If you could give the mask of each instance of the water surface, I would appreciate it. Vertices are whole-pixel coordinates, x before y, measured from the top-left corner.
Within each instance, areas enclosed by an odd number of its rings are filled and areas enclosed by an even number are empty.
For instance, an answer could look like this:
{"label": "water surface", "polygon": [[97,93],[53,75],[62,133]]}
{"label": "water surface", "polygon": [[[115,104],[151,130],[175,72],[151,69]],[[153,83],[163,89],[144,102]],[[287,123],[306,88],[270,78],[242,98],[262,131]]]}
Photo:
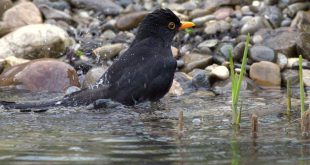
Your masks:
{"label": "water surface", "polygon": [[[298,118],[294,117],[289,122],[286,116],[279,114],[286,111],[285,100],[285,93],[281,91],[270,91],[249,92],[243,95],[243,110],[241,127],[239,131],[234,131],[231,125],[230,106],[230,100],[229,93],[215,96],[208,91],[199,91],[178,97],[167,96],[162,100],[162,104],[156,105],[145,104],[134,107],[119,106],[95,110],[89,110],[85,107],[71,108],[55,107],[43,113],[22,112],[0,108],[0,158],[1,164],[17,164],[21,165],[36,164],[106,164],[171,164],[176,165],[183,164],[250,164],[254,165],[267,164],[287,165],[292,164],[310,164],[310,141],[306,138],[301,137]],[[34,94],[22,92],[18,93],[8,90],[0,92],[1,98],[11,100],[45,100],[58,96],[49,94]],[[259,130],[257,138],[252,138],[249,118],[252,113],[256,113],[259,118]],[[183,132],[178,129],[178,115],[181,110],[184,114],[184,123]],[[293,99],[293,109],[298,110],[298,99]]]}

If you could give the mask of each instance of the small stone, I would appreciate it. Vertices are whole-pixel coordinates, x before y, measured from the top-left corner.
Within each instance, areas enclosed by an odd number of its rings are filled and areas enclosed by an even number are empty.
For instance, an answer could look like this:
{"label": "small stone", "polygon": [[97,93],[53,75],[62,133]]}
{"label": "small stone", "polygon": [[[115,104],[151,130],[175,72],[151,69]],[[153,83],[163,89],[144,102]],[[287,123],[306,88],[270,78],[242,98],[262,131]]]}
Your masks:
{"label": "small stone", "polygon": [[306,69],[303,69],[303,74],[302,72],[303,76],[303,81],[305,86],[308,87],[310,86],[310,70]]}
{"label": "small stone", "polygon": [[220,44],[219,44],[216,51],[219,55],[223,56],[226,60],[229,60],[229,50],[231,50],[232,52],[233,48],[233,44],[229,43],[222,43]]}
{"label": "small stone", "polygon": [[15,56],[9,56],[4,59],[5,61],[5,68],[7,68],[17,65],[24,63],[29,62],[29,60],[20,58],[16,58]]}
{"label": "small stone", "polygon": [[244,51],[246,43],[245,42],[241,42],[239,43],[234,47],[232,51],[233,57],[235,61],[241,61],[241,60],[243,56]]}
{"label": "small stone", "polygon": [[281,53],[287,56],[288,57],[295,57],[297,56],[296,49],[296,41],[298,34],[298,33],[295,29],[291,28],[284,27],[273,30],[263,29],[257,32],[256,32],[254,37],[258,37],[261,38],[261,42],[260,44],[267,46],[279,53]]}
{"label": "small stone", "polygon": [[197,126],[201,125],[201,119],[197,118],[194,118],[192,121],[193,125]]}
{"label": "small stone", "polygon": [[197,47],[200,49],[204,49],[204,47],[213,48],[218,44],[219,40],[217,39],[208,39],[210,40],[206,40],[200,43]]}
{"label": "small stone", "polygon": [[179,57],[179,51],[176,47],[172,46],[171,45],[171,49],[173,57],[175,58]]}
{"label": "small stone", "polygon": [[289,79],[290,83],[290,86],[293,87],[299,86],[299,72],[298,70],[286,69],[282,72],[281,73],[281,77],[283,86],[287,86],[287,82]]}
{"label": "small stone", "polygon": [[79,87],[80,86],[76,72],[74,68],[66,63],[57,60],[51,59],[36,59],[38,60],[33,60],[29,62],[14,66],[4,71],[0,76],[0,86],[14,86],[18,89],[22,89],[29,90],[35,92],[45,91],[56,92],[64,92],[67,88],[71,86],[75,86]]}
{"label": "small stone", "polygon": [[241,34],[246,34],[248,33],[253,34],[257,31],[262,28],[271,28],[271,27],[266,19],[260,16],[256,16],[246,22],[242,27],[241,30]]}
{"label": "small stone", "polygon": [[0,18],[2,18],[2,14],[7,10],[13,6],[13,4],[11,0],[1,0],[0,3]]}
{"label": "small stone", "polygon": [[297,28],[299,31],[304,32],[309,32],[310,30],[310,14],[309,10],[308,12],[303,11],[299,11],[293,20],[290,27],[295,28]]}
{"label": "small stone", "polygon": [[[35,24],[39,24],[43,22],[43,20],[41,14],[39,10],[33,3],[29,2],[22,2],[9,9],[3,13],[2,20],[2,26],[0,26],[0,36],[1,36],[9,32],[13,31],[18,28],[26,25]],[[5,28],[7,30],[2,30],[1,28]]]}
{"label": "small stone", "polygon": [[71,21],[72,19],[70,15],[65,12],[58,10],[57,10],[46,5],[39,5],[39,8],[40,10],[43,14],[45,19],[51,19],[58,20]]}
{"label": "small stone", "polygon": [[210,72],[202,69],[196,69],[192,70],[189,74],[191,77],[192,75],[192,85],[197,89],[209,89],[210,87],[210,82],[209,78],[210,76]]}
{"label": "small stone", "polygon": [[106,32],[105,30],[101,36],[103,39],[107,40],[111,40],[116,37],[116,33],[115,35],[114,31],[110,30],[106,30]]}
{"label": "small stone", "polygon": [[215,20],[216,19],[214,15],[206,15],[206,16],[194,18],[192,21],[197,27],[203,26],[206,22],[213,20]]}
{"label": "small stone", "polygon": [[128,14],[125,15],[120,17],[116,22],[116,28],[120,30],[129,30],[134,28],[138,26],[139,24],[148,13],[149,12],[143,11],[139,12],[136,12]]}
{"label": "small stone", "polygon": [[97,12],[101,12],[106,15],[115,15],[119,14],[122,9],[123,8],[112,1],[110,0],[70,0],[70,3],[75,6],[79,8],[86,9],[96,10]]}
{"label": "small stone", "polygon": [[223,33],[227,31],[231,28],[231,24],[225,21],[221,20],[219,21],[210,21],[206,23],[206,28],[204,30],[205,33],[208,34],[217,34],[215,33],[219,32]]}
{"label": "small stone", "polygon": [[83,88],[88,88],[95,84],[101,77],[106,71],[109,68],[106,66],[102,66],[104,67],[97,67],[93,68],[87,72],[86,76],[85,74],[85,79],[83,83]]}
{"label": "small stone", "polygon": [[212,60],[212,56],[208,55],[205,55],[194,53],[190,54],[185,54],[182,58],[185,63],[184,67],[180,70],[187,73],[191,71],[196,68],[198,68],[202,69],[211,64]]}
{"label": "small stone", "polygon": [[8,34],[0,39],[0,58],[5,58],[9,56],[14,56],[19,58],[32,59],[48,57],[58,57],[62,55],[66,48],[70,46],[72,42],[67,32],[60,28],[56,26],[47,24],[38,24],[34,25],[28,25],[20,28],[15,31]]}
{"label": "small stone", "polygon": [[294,64],[297,63],[298,63],[299,59],[300,58],[289,58],[288,57],[287,68],[291,68],[289,69],[293,68]]}
{"label": "small stone", "polygon": [[274,62],[276,59],[276,55],[274,51],[270,48],[266,46],[260,46],[254,45],[256,46],[251,47],[249,51],[249,56],[254,62],[267,61]]}
{"label": "small stone", "polygon": [[126,48],[126,45],[124,44],[118,43],[116,44],[111,44],[105,45],[101,47],[97,48],[94,50],[93,51],[94,55],[98,57],[100,57],[100,59],[104,60],[111,59],[118,55],[120,52],[122,50]]}
{"label": "small stone", "polygon": [[273,28],[276,28],[280,26],[283,15],[280,9],[276,6],[265,6],[261,12],[260,11],[260,15],[264,16],[264,18],[266,18],[271,24]]}
{"label": "small stone", "polygon": [[184,9],[184,10],[189,11],[191,11],[197,8],[197,3],[196,5],[195,1],[186,1],[188,2],[184,2],[182,5]]}
{"label": "small stone", "polygon": [[310,31],[309,33],[303,32],[298,35],[296,43],[297,45],[298,54],[300,54],[304,57],[303,58],[310,60]]}
{"label": "small stone", "polygon": [[180,96],[184,94],[183,88],[182,88],[181,84],[174,79],[171,87],[168,93],[169,95],[174,96]]}
{"label": "small stone", "polygon": [[180,53],[182,55],[188,54],[192,48],[192,45],[190,44],[186,44],[184,45],[180,48],[179,54]]}
{"label": "small stone", "polygon": [[211,70],[211,75],[212,75],[221,80],[225,80],[229,78],[229,69],[228,71],[227,67],[223,66],[219,66],[215,67],[215,68]]}
{"label": "small stone", "polygon": [[283,54],[282,53],[278,53],[277,56],[277,63],[280,67],[281,70],[285,69],[287,65],[288,61],[287,57]]}
{"label": "small stone", "polygon": [[224,7],[218,9],[217,10],[214,14],[216,19],[219,20],[223,20],[232,15],[234,11],[232,8]]}
{"label": "small stone", "polygon": [[301,11],[307,9],[310,5],[310,3],[308,2],[301,2],[299,3],[295,3],[288,6],[287,9],[288,9],[286,14],[287,14],[292,18],[295,16],[298,11]]}
{"label": "small stone", "polygon": [[65,95],[68,95],[81,90],[79,87],[75,86],[71,86],[67,88],[65,92]]}
{"label": "small stone", "polygon": [[291,19],[287,18],[288,19],[284,19],[281,23],[281,27],[289,27],[291,25],[292,21]]}
{"label": "small stone", "polygon": [[278,65],[268,61],[260,61],[262,62],[255,63],[251,65],[250,70],[250,75],[251,79],[257,83],[259,85],[263,87],[280,87],[281,83],[280,68]]}

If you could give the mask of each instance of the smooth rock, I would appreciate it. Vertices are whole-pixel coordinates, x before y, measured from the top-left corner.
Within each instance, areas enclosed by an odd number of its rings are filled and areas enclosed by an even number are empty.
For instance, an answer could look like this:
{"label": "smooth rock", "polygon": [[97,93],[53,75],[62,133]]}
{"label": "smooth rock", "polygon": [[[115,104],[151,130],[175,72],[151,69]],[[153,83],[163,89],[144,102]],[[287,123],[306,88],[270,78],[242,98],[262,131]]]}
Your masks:
{"label": "smooth rock", "polygon": [[36,6],[45,5],[54,9],[62,11],[70,11],[71,9],[70,4],[66,1],[60,0],[54,1],[56,0],[49,1],[51,0],[32,0],[34,4],[38,5]]}
{"label": "smooth rock", "polygon": [[273,5],[277,4],[279,0],[264,0],[264,3],[268,5]]}
{"label": "smooth rock", "polygon": [[301,74],[303,74],[303,78],[304,86],[309,87],[310,85],[310,70],[306,69],[303,69],[303,73]]}
{"label": "smooth rock", "polygon": [[241,42],[239,43],[234,47],[232,51],[233,57],[235,61],[241,61],[241,60],[243,56],[244,51],[246,43],[245,42]]}
{"label": "smooth rock", "polygon": [[47,24],[38,24],[32,25],[25,26],[5,36],[0,39],[0,58],[4,58],[10,56],[14,56],[19,58],[32,59],[48,57],[59,57],[65,50],[65,49],[71,45],[71,41],[70,38],[66,32],[60,28],[56,26]]}
{"label": "smooth rock", "polygon": [[191,71],[196,68],[204,69],[207,66],[211,64],[212,60],[212,56],[208,55],[196,54],[198,53],[194,53],[190,54],[185,54],[182,58],[185,63],[184,67],[180,70],[187,73]]}
{"label": "smooth rock", "polygon": [[299,88],[299,72],[298,70],[286,69],[285,70],[281,72],[281,76],[282,84],[283,86],[287,86],[287,81],[290,81],[290,86],[292,87],[296,87],[298,86]]}
{"label": "smooth rock", "polygon": [[5,68],[7,68],[17,65],[25,63],[30,61],[30,60],[19,58],[14,57],[16,56],[9,56],[4,59],[5,64]]}
{"label": "smooth rock", "polygon": [[260,61],[262,62],[255,63],[251,65],[250,70],[250,75],[251,79],[257,83],[259,85],[265,87],[280,87],[281,83],[280,68],[278,65],[268,61]]}
{"label": "smooth rock", "polygon": [[97,48],[94,50],[93,51],[94,55],[98,57],[103,60],[111,59],[118,55],[120,52],[122,50],[126,48],[126,45],[121,43],[117,43],[115,44],[111,44],[105,45],[101,47]]}
{"label": "smooth rock", "polygon": [[297,42],[296,40],[298,54],[300,54],[304,57],[303,58],[310,60],[310,30],[309,33],[304,32],[300,33],[299,34],[297,38]]}
{"label": "smooth rock", "polygon": [[1,36],[15,30],[16,29],[23,26],[33,24],[39,24],[43,22],[43,20],[41,14],[39,10],[33,3],[29,2],[22,2],[12,7],[3,13],[1,25],[0,23],[0,36]]}
{"label": "smooth rock", "polygon": [[280,9],[276,6],[267,6],[265,7],[264,7],[262,11],[261,10],[260,15],[264,16],[264,18],[266,18],[271,24],[273,28],[276,28],[280,26],[283,15]]}
{"label": "smooth rock", "polygon": [[205,47],[209,48],[213,48],[218,44],[219,40],[217,39],[208,39],[210,40],[206,40],[200,43],[197,47],[200,49],[204,49]]}
{"label": "smooth rock", "polygon": [[304,32],[309,32],[310,30],[310,11],[307,12],[303,11],[299,11],[293,20],[290,27],[295,28],[297,28],[299,31]]}
{"label": "smooth rock", "polygon": [[55,9],[46,5],[40,5],[38,6],[43,15],[45,19],[51,19],[58,20],[71,21],[72,19],[70,15],[65,12]]}
{"label": "smooth rock", "polygon": [[223,20],[232,15],[234,11],[232,8],[227,7],[223,7],[218,9],[216,10],[218,11],[214,12],[214,15],[217,20]]}
{"label": "smooth rock", "polygon": [[179,51],[176,47],[172,46],[171,47],[172,54],[174,58],[178,58],[179,56]]}
{"label": "smooth rock", "polygon": [[205,33],[208,34],[217,34],[215,33],[220,32],[222,33],[227,31],[231,28],[231,24],[225,21],[221,20],[219,21],[210,21],[206,23],[206,28],[204,30]]}
{"label": "smooth rock", "polygon": [[0,18],[2,18],[2,14],[7,10],[13,6],[13,4],[11,0],[1,0],[0,3]]}
{"label": "smooth rock", "polygon": [[282,53],[278,53],[277,56],[277,63],[280,67],[281,70],[285,69],[287,65],[288,61],[287,57],[283,54]]}
{"label": "smooth rock", "polygon": [[175,72],[174,79],[176,81],[180,84],[185,94],[186,93],[187,93],[194,90],[193,86],[192,85],[192,77],[187,74],[183,72]]}
{"label": "smooth rock", "polygon": [[[225,80],[229,78],[229,71],[227,67],[223,66],[217,66],[211,69],[211,75],[216,77],[217,78],[221,80]],[[205,70],[208,70],[208,66],[207,69]]]}
{"label": "smooth rock", "polygon": [[310,5],[310,3],[308,2],[299,2],[301,3],[296,3],[292,4],[287,7],[287,13],[284,14],[288,14],[291,18],[293,18],[299,10],[300,11],[307,9]]}
{"label": "smooth rock", "polygon": [[96,83],[101,77],[108,68],[107,66],[103,66],[101,67],[97,67],[93,68],[87,72],[86,76],[85,74],[85,79],[83,83],[83,88],[87,88],[90,87]]}
{"label": "smooth rock", "polygon": [[279,28],[274,30],[262,29],[259,31],[255,33],[255,37],[257,37],[261,38],[261,42],[260,44],[267,46],[279,53],[281,53],[287,56],[288,57],[295,57],[297,56],[296,49],[296,41],[298,34],[298,33],[295,29],[284,27],[283,28]]}
{"label": "smooth rock", "polygon": [[138,26],[139,24],[143,19],[149,12],[143,11],[140,12],[130,13],[120,17],[116,22],[116,28],[120,30],[129,30]]}
{"label": "smooth rock", "polygon": [[231,50],[232,52],[233,48],[233,44],[229,43],[222,43],[220,44],[219,44],[217,48],[216,53],[222,56],[227,60],[229,60],[229,50]]}
{"label": "smooth rock", "polygon": [[214,15],[206,15],[204,16],[195,18],[191,21],[195,23],[197,27],[203,26],[206,22],[213,20],[215,20],[216,19]]}
{"label": "smooth rock", "polygon": [[266,61],[275,62],[276,58],[276,55],[274,51],[270,48],[266,46],[262,46],[256,45],[254,46],[252,46],[249,51],[249,57],[255,62]]}
{"label": "smooth rock", "polygon": [[246,34],[248,33],[253,34],[257,31],[262,28],[271,28],[271,27],[267,20],[264,18],[260,16],[256,16],[252,18],[245,23],[242,27],[240,32],[242,33],[240,34]]}
{"label": "smooth rock", "polygon": [[68,36],[67,32],[56,26],[47,24],[38,24],[32,25],[25,26],[5,36],[0,39],[0,58],[4,58],[10,56],[15,56],[19,58],[34,59],[38,58],[51,57],[59,57],[71,43],[70,37]]}
{"label": "smooth rock", "polygon": [[209,76],[210,78],[210,72],[206,70],[200,69],[195,69],[193,70],[188,74],[193,77],[192,78],[191,82],[193,86],[197,89],[209,89],[210,87],[210,81]]}
{"label": "smooth rock", "polygon": [[175,96],[180,96],[184,94],[183,88],[182,88],[181,84],[174,79],[171,87],[168,92],[168,95]]}
{"label": "smooth rock", "polygon": [[282,19],[281,26],[282,27],[289,27],[291,25],[292,21],[291,19],[287,18],[283,20]]}
{"label": "smooth rock", "polygon": [[0,86],[14,86],[19,89],[24,89],[36,92],[42,91],[57,92],[64,92],[67,88],[71,86],[75,86],[79,87],[80,86],[76,72],[73,67],[63,62],[57,60],[51,59],[38,59],[29,62],[11,67],[4,71],[0,76]]}
{"label": "smooth rock", "polygon": [[115,15],[119,14],[122,9],[123,8],[112,1],[110,0],[70,0],[70,3],[79,8],[86,9],[96,10],[97,12],[101,12],[106,15]]}

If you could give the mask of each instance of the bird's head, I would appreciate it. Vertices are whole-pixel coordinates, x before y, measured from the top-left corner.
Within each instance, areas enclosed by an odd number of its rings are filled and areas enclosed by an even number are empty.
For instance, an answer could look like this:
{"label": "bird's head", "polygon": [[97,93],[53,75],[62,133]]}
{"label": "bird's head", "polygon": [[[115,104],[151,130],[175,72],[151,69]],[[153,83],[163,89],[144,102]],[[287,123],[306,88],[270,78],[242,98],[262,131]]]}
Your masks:
{"label": "bird's head", "polygon": [[191,22],[181,22],[179,18],[169,9],[158,9],[147,15],[141,23],[138,30],[137,37],[136,35],[136,40],[141,40],[148,37],[158,37],[162,39],[167,43],[171,43],[173,38],[178,31],[181,30],[195,26],[195,24]]}

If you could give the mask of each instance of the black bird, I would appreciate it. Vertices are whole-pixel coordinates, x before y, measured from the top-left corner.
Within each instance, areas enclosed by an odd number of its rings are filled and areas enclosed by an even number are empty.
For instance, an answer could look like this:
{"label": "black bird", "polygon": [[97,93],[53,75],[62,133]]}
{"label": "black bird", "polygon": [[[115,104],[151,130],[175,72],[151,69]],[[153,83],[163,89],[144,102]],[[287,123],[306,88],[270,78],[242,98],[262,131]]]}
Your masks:
{"label": "black bird", "polygon": [[172,84],[175,70],[176,70],[176,60],[172,57],[171,46],[173,38],[178,31],[187,28],[195,26],[190,22],[181,22],[177,16],[169,9],[157,9],[146,16],[139,26],[136,37],[126,52],[120,56],[118,60],[113,63],[94,86],[65,96],[62,100],[36,104],[30,103],[29,104],[25,103],[3,102],[4,107],[21,109],[28,108],[38,108],[58,105],[67,106],[88,105],[99,99],[110,99],[126,105],[133,105],[145,101],[157,101],[165,95],[169,90]]}

